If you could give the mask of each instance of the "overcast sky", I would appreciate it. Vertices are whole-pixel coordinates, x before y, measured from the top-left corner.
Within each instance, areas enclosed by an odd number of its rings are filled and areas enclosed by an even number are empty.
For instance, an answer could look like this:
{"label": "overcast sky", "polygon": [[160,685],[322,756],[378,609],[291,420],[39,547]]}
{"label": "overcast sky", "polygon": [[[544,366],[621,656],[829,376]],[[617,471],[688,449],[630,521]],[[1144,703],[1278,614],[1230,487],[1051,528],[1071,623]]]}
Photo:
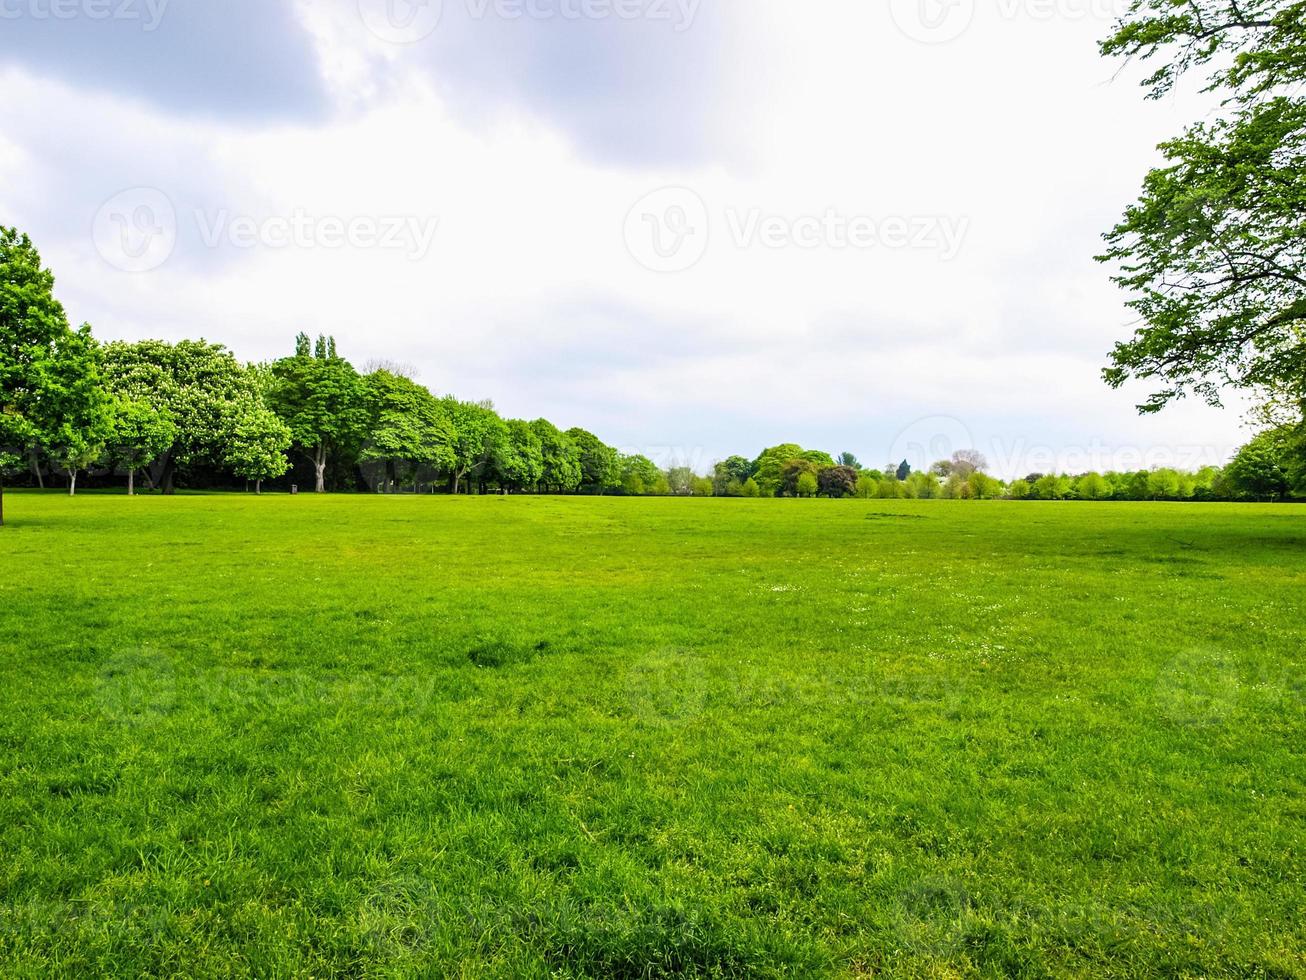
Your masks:
{"label": "overcast sky", "polygon": [[318,0],[0,0],[0,224],[17,224],[37,241],[73,320],[91,322],[100,338],[206,337],[253,361],[289,354],[295,332],[330,333],[358,366],[379,358],[410,364],[433,391],[493,400],[503,414],[583,426],[623,449],[696,465],[789,440],[877,465],[978,447],[1003,477],[1050,469],[1222,462],[1246,435],[1237,405],[1220,412],[1189,401],[1150,418],[1133,411],[1144,390],[1110,391],[1099,378],[1107,351],[1134,328],[1121,296],[1091,257],[1157,157],[1154,146],[1206,111],[1192,95],[1147,103],[1136,80],[1095,51],[1121,4],[1096,0]]}

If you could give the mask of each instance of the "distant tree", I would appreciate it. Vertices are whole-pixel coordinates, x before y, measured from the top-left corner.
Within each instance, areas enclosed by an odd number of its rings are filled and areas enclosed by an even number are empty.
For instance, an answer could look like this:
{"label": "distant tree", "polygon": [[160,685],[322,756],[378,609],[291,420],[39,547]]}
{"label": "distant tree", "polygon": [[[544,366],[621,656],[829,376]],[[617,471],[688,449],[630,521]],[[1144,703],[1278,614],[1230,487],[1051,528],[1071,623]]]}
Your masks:
{"label": "distant tree", "polygon": [[290,468],[287,455],[292,443],[291,430],[275,413],[261,405],[251,405],[236,425],[233,440],[227,451],[227,463],[236,475],[255,483],[255,494],[261,494],[263,480],[279,478]]}
{"label": "distant tree", "polygon": [[363,383],[364,398],[368,414],[367,433],[360,456],[362,461],[377,461],[385,466],[387,491],[393,490],[401,470],[412,479],[415,491],[421,469],[427,467],[436,472],[447,473],[455,468],[457,461],[454,445],[458,437],[441,403],[424,387],[408,379],[382,370],[367,376]]}
{"label": "distant tree", "polygon": [[904,459],[898,466],[896,470],[896,477],[898,481],[902,482],[906,481],[908,477],[911,473],[912,469],[908,461]]}
{"label": "distant tree", "polygon": [[739,456],[733,456],[715,465],[713,478],[714,486],[714,494],[718,496],[737,496],[739,488],[753,475],[753,462]]}
{"label": "distant tree", "polygon": [[1180,488],[1179,476],[1173,469],[1165,468],[1159,468],[1149,474],[1147,484],[1149,497],[1154,500],[1173,499],[1179,496]]}
{"label": "distant tree", "polygon": [[1089,472],[1082,475],[1075,481],[1074,486],[1075,495],[1081,500],[1096,501],[1109,499],[1113,491],[1111,483],[1098,472]]}
{"label": "distant tree", "polygon": [[1071,489],[1070,480],[1066,477],[1054,475],[1048,475],[1041,478],[1034,484],[1033,495],[1036,499],[1050,501],[1066,500],[1069,496]]}
{"label": "distant tree", "polygon": [[953,464],[951,460],[940,460],[932,464],[930,468],[930,473],[935,476],[941,479],[945,479],[952,474]]}
{"label": "distant tree", "polygon": [[811,470],[804,470],[798,474],[795,487],[795,495],[804,498],[810,498],[816,496],[818,489],[817,477]]}
{"label": "distant tree", "polygon": [[111,467],[121,466],[127,473],[127,490],[129,497],[135,494],[135,473],[166,452],[177,440],[176,425],[148,400],[118,396],[111,402],[109,435],[106,441],[106,453]]}
{"label": "distant tree", "polygon": [[1003,492],[1003,487],[1000,481],[976,469],[966,480],[969,492],[968,499],[987,500],[998,496]]}
{"label": "distant tree", "polygon": [[741,485],[741,496],[747,498],[758,498],[761,494],[760,489],[754,478],[750,477]]}
{"label": "distant tree", "polygon": [[762,496],[775,496],[781,491],[783,482],[782,469],[786,463],[801,456],[804,450],[797,444],[782,444],[763,451],[754,463],[752,476],[758,486]]}
{"label": "distant tree", "polygon": [[1032,488],[1030,483],[1024,479],[1017,479],[1007,486],[1007,497],[1012,500],[1023,500],[1029,498],[1032,494]]}
{"label": "distant tree", "polygon": [[102,383],[100,349],[92,337],[88,325],[76,331],[66,331],[56,338],[52,346],[52,353],[41,381],[41,390],[35,418],[38,423],[38,438],[48,454],[68,476],[68,495],[75,495],[78,472],[89,466],[103,454],[112,427],[111,400]]}
{"label": "distant tree", "polygon": [[542,443],[533,425],[521,420],[509,420],[505,423],[506,438],[497,445],[487,475],[505,491],[534,489],[542,482],[544,470],[544,463]]}
{"label": "distant tree", "polygon": [[712,478],[696,476],[691,480],[691,492],[693,496],[700,497],[712,497],[714,488]]}
{"label": "distant tree", "polygon": [[621,456],[618,462],[623,493],[632,496],[652,494],[659,484],[661,474],[655,464],[644,455]]}
{"label": "distant tree", "polygon": [[1258,500],[1279,500],[1286,496],[1292,485],[1288,470],[1288,457],[1286,433],[1282,430],[1270,430],[1259,434],[1240,449],[1225,471],[1230,482],[1237,492]]}
{"label": "distant tree", "polygon": [[677,496],[688,496],[692,494],[694,475],[692,469],[686,466],[673,466],[666,471],[665,477],[671,494]]}
{"label": "distant tree", "polygon": [[328,464],[336,455],[353,451],[365,433],[368,425],[367,394],[361,377],[349,362],[337,355],[334,338],[320,337],[311,351],[309,337],[302,333],[296,338],[296,356],[277,361],[272,368],[274,382],[270,395],[271,407],[291,429],[294,444],[314,467],[316,493],[326,493],[325,476]]}
{"label": "distant tree", "polygon": [[939,484],[937,477],[929,473],[917,471],[910,474],[905,482],[905,486],[908,496],[915,499],[931,499],[938,496]]}
{"label": "distant tree", "polygon": [[575,491],[581,484],[582,476],[580,450],[569,436],[544,418],[530,423],[540,443],[542,458],[541,488],[546,492],[567,493]]}
{"label": "distant tree", "polygon": [[896,479],[896,475],[882,477],[877,481],[876,490],[876,497],[880,499],[898,499],[906,496],[906,489],[904,484]]}
{"label": "distant tree", "polygon": [[[54,297],[54,274],[42,267],[40,255],[27,235],[0,225],[0,472],[17,467],[51,422],[51,413],[43,409],[48,378],[58,369],[58,361],[68,350],[70,344],[76,346],[64,308]],[[3,526],[3,481],[0,477],[0,526]]]}
{"label": "distant tree", "polygon": [[847,467],[857,471],[862,470],[862,465],[854,454],[850,452],[844,452],[839,455],[836,460],[837,465]]}
{"label": "distant tree", "polygon": [[958,473],[964,478],[969,477],[972,473],[986,469],[988,464],[983,454],[973,449],[964,449],[953,453],[950,462],[951,466],[948,476],[952,473]]}
{"label": "distant tree", "polygon": [[781,468],[781,485],[779,493],[785,496],[797,496],[801,495],[798,485],[801,478],[804,474],[812,475],[814,483],[820,470],[819,465],[804,457],[800,456],[788,460]]}
{"label": "distant tree", "polygon": [[456,495],[462,490],[464,480],[471,481],[490,472],[496,452],[508,438],[507,425],[489,402],[465,402],[451,396],[441,399],[441,407],[452,427],[453,439],[450,445],[454,461],[450,471],[452,492]]}
{"label": "distant tree", "polygon": [[597,436],[583,429],[573,428],[566,433],[578,449],[581,474],[581,486],[589,492],[601,495],[622,485],[618,451],[604,444]]}
{"label": "distant tree", "polygon": [[850,466],[842,465],[820,469],[818,476],[818,488],[820,493],[825,496],[838,499],[855,495],[857,489],[858,471]]}

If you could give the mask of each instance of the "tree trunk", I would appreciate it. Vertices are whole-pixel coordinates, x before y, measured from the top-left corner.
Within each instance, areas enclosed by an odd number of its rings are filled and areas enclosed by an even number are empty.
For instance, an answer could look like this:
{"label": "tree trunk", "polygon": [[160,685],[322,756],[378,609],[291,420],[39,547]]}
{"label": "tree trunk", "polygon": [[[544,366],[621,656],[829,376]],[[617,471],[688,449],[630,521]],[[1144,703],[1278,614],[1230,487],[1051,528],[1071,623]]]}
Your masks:
{"label": "tree trunk", "polygon": [[4,490],[2,477],[0,478],[0,527],[4,527],[3,495]]}
{"label": "tree trunk", "polygon": [[77,471],[75,470],[68,471],[69,479],[68,496],[75,496],[76,490],[76,485]]}
{"label": "tree trunk", "polygon": [[32,472],[36,478],[40,489],[45,489],[42,470],[39,455],[36,448],[32,447],[29,451],[29,459]]}
{"label": "tree trunk", "polygon": [[175,464],[170,454],[163,464],[161,477],[159,483],[164,495],[175,495]]}
{"label": "tree trunk", "polygon": [[134,487],[135,469],[129,468],[128,473],[127,496],[134,496],[135,492]]}
{"label": "tree trunk", "polygon": [[255,495],[261,495],[261,479],[255,479]]}
{"label": "tree trunk", "polygon": [[325,487],[325,480],[326,454],[324,446],[320,445],[316,448],[313,463],[315,474],[315,492],[321,494],[326,492]]}

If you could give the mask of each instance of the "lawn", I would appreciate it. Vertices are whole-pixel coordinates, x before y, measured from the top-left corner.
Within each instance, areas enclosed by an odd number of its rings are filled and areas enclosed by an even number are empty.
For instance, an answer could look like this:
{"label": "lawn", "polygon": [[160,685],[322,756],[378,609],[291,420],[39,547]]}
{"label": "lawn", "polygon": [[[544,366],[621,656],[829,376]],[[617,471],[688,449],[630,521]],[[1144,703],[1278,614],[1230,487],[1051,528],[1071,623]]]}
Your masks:
{"label": "lawn", "polygon": [[9,494],[0,554],[0,975],[623,977],[696,976],[1306,976],[1306,510],[1271,506],[667,499],[215,496],[142,497]]}

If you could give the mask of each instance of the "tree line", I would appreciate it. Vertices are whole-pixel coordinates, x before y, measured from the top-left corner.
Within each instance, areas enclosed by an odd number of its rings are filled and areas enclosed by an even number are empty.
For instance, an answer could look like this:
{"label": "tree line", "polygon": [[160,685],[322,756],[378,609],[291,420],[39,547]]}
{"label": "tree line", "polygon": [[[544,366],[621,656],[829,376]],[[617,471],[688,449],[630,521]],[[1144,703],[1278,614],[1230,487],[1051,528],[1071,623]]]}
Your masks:
{"label": "tree line", "polygon": [[53,293],[54,279],[27,235],[0,227],[0,472],[43,486],[55,475],[75,494],[81,472],[123,482],[130,495],[140,486],[169,495],[179,486],[212,489],[243,479],[258,493],[269,480],[310,484],[315,491],[570,493],[668,496],[1095,500],[1283,498],[1306,491],[1303,442],[1290,426],[1258,437],[1228,466],[1187,473],[1166,469],[1130,473],[1036,474],[1006,483],[987,474],[982,455],[966,449],[920,473],[906,464],[865,469],[850,452],[837,458],[790,443],[768,448],[755,459],[732,455],[703,477],[684,465],[661,469],[647,456],[623,454],[583,428],[562,429],[549,421],[502,418],[492,404],[436,395],[394,364],[358,369],[340,354],[332,337],[298,335],[292,353],[271,363],[244,364],[223,346],[200,340],[98,343],[87,324],[74,330]]}

